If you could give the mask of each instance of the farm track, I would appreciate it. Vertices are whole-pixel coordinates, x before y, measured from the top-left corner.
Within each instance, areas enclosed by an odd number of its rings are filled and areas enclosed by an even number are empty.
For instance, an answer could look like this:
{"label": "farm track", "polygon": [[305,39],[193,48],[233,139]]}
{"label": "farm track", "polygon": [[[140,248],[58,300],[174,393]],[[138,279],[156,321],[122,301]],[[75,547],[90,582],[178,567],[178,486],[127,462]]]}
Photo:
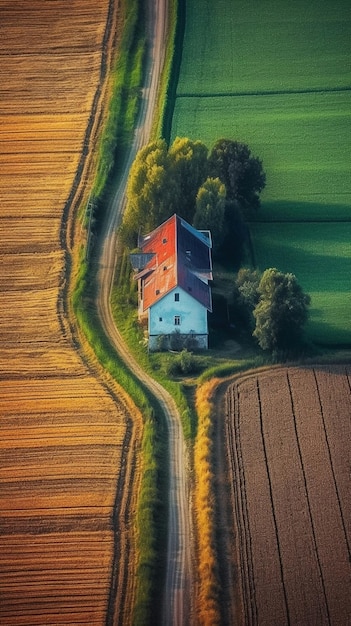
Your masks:
{"label": "farm track", "polygon": [[8,626],[34,624],[105,624],[111,583],[111,560],[114,552],[121,551],[126,559],[121,563],[120,578],[113,581],[113,590],[123,595],[118,618],[128,624],[134,591],[133,573],[134,559],[131,519],[135,506],[135,490],[138,477],[136,423],[140,418],[137,411],[118,386],[100,371],[89,354],[81,352],[65,307],[68,287],[66,273],[71,268],[69,255],[74,243],[73,219],[89,176],[90,158],[105,101],[107,73],[111,62],[118,16],[116,0],[86,0],[74,3],[10,2],[0,1],[3,35],[0,51],[2,80],[1,87],[0,133],[1,191],[3,201],[0,212],[2,239],[0,288],[1,332],[0,378],[1,490],[0,583],[1,587],[0,622]]}
{"label": "farm track", "polygon": [[350,533],[351,529],[351,507],[346,495],[349,482],[351,422],[350,368],[345,366],[309,368],[288,368],[241,377],[226,392],[227,414],[227,444],[232,476],[233,526],[239,533],[238,563],[241,575],[238,585],[243,600],[245,624],[347,624],[351,613]]}
{"label": "farm track", "polygon": [[[96,303],[100,319],[105,332],[121,357],[136,377],[151,393],[157,401],[165,416],[168,430],[169,462],[169,477],[168,539],[165,588],[162,612],[162,625],[188,624],[192,610],[191,601],[191,592],[193,585],[191,568],[192,546],[189,499],[189,488],[187,484],[187,469],[185,445],[180,418],[176,404],[168,392],[142,369],[130,353],[115,324],[112,313],[110,298],[117,258],[117,240],[116,229],[122,217],[126,202],[125,191],[129,169],[138,150],[150,140],[155,105],[164,59],[167,36],[168,3],[163,0],[150,0],[147,4],[147,16],[146,20],[149,49],[143,93],[138,122],[132,144],[121,169],[119,180],[108,207],[101,240],[102,244],[98,256],[98,293]],[[110,596],[108,622],[113,623],[119,599],[118,595],[116,599]],[[116,577],[120,569],[123,556],[119,550],[115,555],[116,560],[113,567]]]}

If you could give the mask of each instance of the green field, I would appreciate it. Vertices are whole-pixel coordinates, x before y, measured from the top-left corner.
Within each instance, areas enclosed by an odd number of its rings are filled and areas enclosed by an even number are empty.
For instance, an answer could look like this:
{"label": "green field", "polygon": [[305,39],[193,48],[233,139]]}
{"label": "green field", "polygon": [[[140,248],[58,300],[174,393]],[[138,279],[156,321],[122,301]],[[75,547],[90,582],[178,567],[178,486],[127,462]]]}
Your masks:
{"label": "green field", "polygon": [[311,317],[308,327],[309,338],[320,342],[342,344],[350,343],[351,309],[351,223],[257,223],[251,225],[254,247],[255,260],[260,268],[276,267],[285,272],[293,271],[304,289],[311,297]]}
{"label": "green field", "polygon": [[[268,178],[257,223],[252,225],[252,236],[260,269],[271,266],[295,273],[312,297],[310,333],[313,338],[328,343],[351,343],[350,268],[351,192],[351,6],[349,0],[294,0],[267,0],[263,2],[236,0],[187,0],[186,27],[181,68],[172,126],[172,137],[183,136],[202,139],[210,148],[216,139],[224,136],[248,143],[254,154],[261,157]],[[299,235],[293,236],[289,229],[295,228]],[[296,221],[295,225],[282,222]]]}
{"label": "green field", "polygon": [[267,185],[262,197],[263,201],[290,200],[328,204],[347,205],[347,210],[342,210],[343,218],[351,216],[351,92],[333,92],[324,94],[296,94],[261,96],[178,98],[173,119],[173,135],[201,138],[210,148],[216,139],[223,136],[237,139],[249,144],[254,154],[262,158],[267,175]]}
{"label": "green field", "polygon": [[350,88],[350,43],[351,37],[350,0],[226,0],[186,0],[186,24],[180,77],[177,91],[178,95],[188,94],[205,95],[272,92],[281,91],[346,88]]}

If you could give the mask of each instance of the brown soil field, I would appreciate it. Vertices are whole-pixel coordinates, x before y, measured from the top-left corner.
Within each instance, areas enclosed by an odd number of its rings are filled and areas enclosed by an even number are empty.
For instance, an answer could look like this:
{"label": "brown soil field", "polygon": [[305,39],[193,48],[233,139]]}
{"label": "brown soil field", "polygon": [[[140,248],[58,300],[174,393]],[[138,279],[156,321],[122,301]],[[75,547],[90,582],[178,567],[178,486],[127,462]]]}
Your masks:
{"label": "brown soil field", "polygon": [[139,414],[118,387],[104,377],[79,348],[65,311],[67,239],[66,227],[71,224],[81,196],[88,193],[89,158],[97,138],[95,119],[99,119],[106,99],[108,71],[114,49],[119,3],[115,0],[0,0],[0,191],[2,201],[0,207],[1,250],[0,255],[0,561],[0,623],[6,625],[106,624],[115,611],[122,618],[133,596],[133,494],[137,485],[135,421]]}
{"label": "brown soil field", "polygon": [[236,601],[236,624],[255,625],[351,625],[351,509],[350,486],[351,449],[351,366],[340,365],[273,369],[241,377],[228,387],[225,397],[228,458],[231,479],[232,505],[231,530],[231,578],[233,587],[229,592]]}

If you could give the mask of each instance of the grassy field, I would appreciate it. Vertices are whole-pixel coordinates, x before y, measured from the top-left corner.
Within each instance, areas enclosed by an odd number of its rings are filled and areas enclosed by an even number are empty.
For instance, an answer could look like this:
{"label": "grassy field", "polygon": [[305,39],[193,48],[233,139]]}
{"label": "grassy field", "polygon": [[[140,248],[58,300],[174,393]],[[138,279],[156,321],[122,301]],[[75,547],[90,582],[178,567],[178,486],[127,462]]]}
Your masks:
{"label": "grassy field", "polygon": [[141,416],[119,387],[101,376],[94,365],[83,360],[73,339],[64,307],[68,259],[66,244],[66,224],[87,184],[91,152],[97,137],[95,121],[100,119],[106,94],[106,77],[112,58],[113,43],[122,3],[99,0],[10,2],[0,0],[1,25],[3,30],[1,41],[0,184],[1,197],[0,222],[2,233],[0,291],[0,452],[1,458],[0,623],[9,626],[16,624],[105,624],[114,601],[109,601],[115,554],[123,580],[111,595],[119,603],[119,588],[123,588],[123,601],[117,606],[121,616],[129,616],[134,594],[136,562],[132,524],[139,476],[134,460],[136,456],[135,418],[141,432]]}
{"label": "grassy field", "polygon": [[348,0],[310,0],[297,0],[292,3],[279,0],[268,0],[263,3],[241,0],[220,0],[214,4],[207,0],[188,0],[187,5],[186,26],[180,79],[177,90],[179,95],[188,94],[201,95],[251,93],[318,89],[322,90],[349,87],[348,66],[351,34],[350,7]]}
{"label": "grassy field", "polygon": [[286,272],[293,270],[305,291],[311,295],[310,320],[307,327],[309,337],[316,341],[330,343],[330,338],[336,344],[345,344],[350,342],[351,280],[351,223],[311,223],[295,222],[289,223],[252,224],[255,259],[258,265],[263,268],[269,266],[277,267]]}
{"label": "grassy field", "polygon": [[[203,97],[177,98],[173,121],[173,135],[199,137],[210,147],[218,137],[224,136],[248,143],[254,153],[262,159],[267,175],[267,185],[262,197],[264,203],[281,200],[317,203],[321,205],[321,215],[324,219],[325,205],[342,204],[341,214],[344,219],[351,215],[351,174],[349,166],[351,155],[351,92],[336,92],[301,94],[278,94],[254,96]],[[265,205],[262,216],[269,213]]]}
{"label": "grassy field", "polygon": [[[267,185],[262,195],[263,206],[257,219],[269,222],[295,221],[297,230],[304,231],[302,248],[309,251],[301,259],[301,235],[287,240],[286,225],[276,223],[274,229],[258,222],[252,229],[257,258],[260,267],[274,266],[294,272],[313,296],[312,318],[309,330],[313,339],[329,343],[351,342],[351,318],[349,314],[348,251],[342,232],[349,233],[351,214],[351,127],[350,58],[351,10],[346,0],[307,3],[302,0],[293,3],[270,0],[259,5],[252,2],[222,0],[214,5],[207,0],[200,3],[188,0],[183,55],[172,126],[172,138],[183,135],[202,139],[209,147],[220,137],[234,138],[249,144],[254,154],[261,157],[267,174]],[[317,229],[302,222],[330,222],[326,227],[319,223]],[[334,222],[347,222],[335,230]],[[316,232],[326,244],[320,247]],[[305,238],[311,234],[310,245]]]}

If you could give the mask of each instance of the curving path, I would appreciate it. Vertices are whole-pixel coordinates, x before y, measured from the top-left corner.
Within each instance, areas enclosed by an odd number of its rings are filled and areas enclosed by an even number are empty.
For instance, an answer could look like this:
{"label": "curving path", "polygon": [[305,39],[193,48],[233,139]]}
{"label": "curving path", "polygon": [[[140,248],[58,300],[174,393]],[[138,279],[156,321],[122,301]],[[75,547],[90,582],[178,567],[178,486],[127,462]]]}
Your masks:
{"label": "curving path", "polygon": [[169,472],[170,476],[167,567],[163,613],[163,622],[164,626],[189,624],[190,604],[190,592],[192,584],[190,555],[191,543],[189,503],[185,461],[185,448],[180,418],[175,402],[162,386],[144,372],[129,352],[113,320],[110,302],[110,296],[116,262],[116,229],[120,222],[125,206],[125,189],[130,167],[138,150],[149,141],[152,121],[160,75],[162,70],[167,36],[167,16],[168,4],[167,0],[149,0],[147,21],[150,46],[141,110],[133,142],[121,173],[120,181],[108,208],[99,261],[97,306],[100,318],[107,336],[127,365],[158,399],[164,411],[168,427],[169,439]]}

